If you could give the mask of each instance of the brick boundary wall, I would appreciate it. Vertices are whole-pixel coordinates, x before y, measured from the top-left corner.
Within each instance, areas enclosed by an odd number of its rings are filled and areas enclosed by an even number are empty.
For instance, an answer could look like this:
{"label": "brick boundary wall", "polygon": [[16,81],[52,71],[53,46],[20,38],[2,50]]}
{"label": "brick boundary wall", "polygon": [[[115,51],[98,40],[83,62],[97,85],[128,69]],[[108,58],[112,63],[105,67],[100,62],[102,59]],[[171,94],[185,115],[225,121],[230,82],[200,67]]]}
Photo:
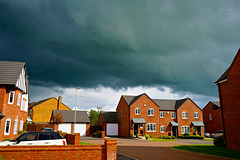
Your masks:
{"label": "brick boundary wall", "polygon": [[49,159],[54,159],[75,160],[86,160],[84,159],[93,160],[116,160],[117,150],[117,141],[113,139],[107,139],[109,140],[105,140],[105,144],[103,145],[82,145],[54,146],[1,146],[0,149],[0,154],[4,160],[14,160],[12,159],[21,160],[28,160]]}

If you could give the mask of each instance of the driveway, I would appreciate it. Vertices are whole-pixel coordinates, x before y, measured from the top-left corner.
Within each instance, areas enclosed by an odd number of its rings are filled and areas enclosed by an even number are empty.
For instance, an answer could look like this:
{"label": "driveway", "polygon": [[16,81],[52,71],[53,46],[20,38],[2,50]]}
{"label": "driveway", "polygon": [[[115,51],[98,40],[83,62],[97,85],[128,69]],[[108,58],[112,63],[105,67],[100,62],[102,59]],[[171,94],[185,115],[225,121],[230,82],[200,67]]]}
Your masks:
{"label": "driveway", "polygon": [[[214,143],[211,141],[197,140],[181,139],[177,139],[176,142],[151,142],[143,140],[139,140],[123,138],[115,138],[113,139],[117,139],[117,144],[118,160],[131,160],[135,159],[144,160],[193,160],[228,160],[228,158],[224,158],[213,156],[203,154],[184,151],[179,150],[171,148],[171,146],[178,145],[202,144],[210,144]],[[81,137],[81,141],[90,143],[95,144],[104,144],[104,139],[99,138],[85,137]]]}

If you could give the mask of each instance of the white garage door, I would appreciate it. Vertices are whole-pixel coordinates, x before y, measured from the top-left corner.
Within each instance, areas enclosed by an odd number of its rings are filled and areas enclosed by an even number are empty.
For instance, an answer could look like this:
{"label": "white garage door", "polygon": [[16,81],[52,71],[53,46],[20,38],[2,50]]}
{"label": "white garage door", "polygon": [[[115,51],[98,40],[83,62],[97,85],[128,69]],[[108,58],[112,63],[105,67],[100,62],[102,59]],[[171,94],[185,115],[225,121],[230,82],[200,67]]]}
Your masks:
{"label": "white garage door", "polygon": [[58,130],[62,130],[60,131],[65,132],[71,134],[71,123],[62,123],[64,124],[59,124]]}
{"label": "white garage door", "polygon": [[80,133],[80,136],[86,136],[86,123],[82,123],[84,124],[76,124],[75,131],[75,133]]}
{"label": "white garage door", "polygon": [[106,126],[107,130],[106,135],[109,136],[118,136],[118,124],[107,124],[107,128]]}

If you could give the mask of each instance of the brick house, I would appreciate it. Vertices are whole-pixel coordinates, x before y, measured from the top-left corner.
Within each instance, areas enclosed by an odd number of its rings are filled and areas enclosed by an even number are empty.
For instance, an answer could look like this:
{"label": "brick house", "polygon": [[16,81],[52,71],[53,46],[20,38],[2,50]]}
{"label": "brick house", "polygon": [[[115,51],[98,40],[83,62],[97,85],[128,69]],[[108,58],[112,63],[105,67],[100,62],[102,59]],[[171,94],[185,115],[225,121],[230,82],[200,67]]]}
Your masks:
{"label": "brick house", "polygon": [[105,135],[108,136],[118,136],[120,132],[120,120],[118,115],[117,112],[107,112],[101,111],[99,117],[98,122],[98,126],[101,126],[102,130],[105,131]]}
{"label": "brick house", "polygon": [[55,123],[54,122],[54,118],[53,118],[56,113],[60,113],[63,117],[63,123],[59,124],[58,123],[57,130],[62,130],[60,131],[65,132],[69,134],[80,133],[80,136],[89,136],[90,134],[90,120],[87,114],[87,111],[76,111],[76,121],[75,130],[74,127],[74,123],[75,111],[73,110],[54,110],[52,111],[51,122]]}
{"label": "brick house", "polygon": [[224,139],[226,147],[232,149],[240,150],[240,138],[239,140],[240,126],[239,128],[240,120],[239,116],[240,114],[240,62],[240,49],[239,49],[231,65],[215,83],[218,87],[219,96],[220,100],[220,105],[222,110],[223,118],[223,125]]}
{"label": "brick house", "polygon": [[55,97],[53,97],[38,101],[39,102],[34,102],[29,105],[29,114],[28,114],[31,118],[33,123],[49,123],[52,115],[52,111],[55,110],[72,110],[64,104],[62,102],[62,98],[60,95],[57,100]]}
{"label": "brick house", "polygon": [[8,139],[12,139],[18,135],[18,131],[22,131],[24,123],[26,122],[28,110],[28,98],[29,100],[28,92],[29,88],[28,81],[28,76],[26,72],[26,63],[24,62],[16,62],[4,61],[0,61],[0,125],[1,129],[0,136],[0,140]]}
{"label": "brick house", "polygon": [[219,102],[210,101],[203,109],[203,119],[205,127],[205,131],[210,133],[211,134],[219,130],[223,130],[222,113]]}
{"label": "brick house", "polygon": [[120,136],[129,137],[138,133],[140,135],[148,134],[156,137],[160,135],[171,135],[178,136],[186,133],[203,135],[204,130],[202,111],[192,100],[188,98],[180,100],[173,100],[151,99],[146,93],[136,96],[121,96],[120,100],[117,107],[117,112],[121,122],[120,125]]}

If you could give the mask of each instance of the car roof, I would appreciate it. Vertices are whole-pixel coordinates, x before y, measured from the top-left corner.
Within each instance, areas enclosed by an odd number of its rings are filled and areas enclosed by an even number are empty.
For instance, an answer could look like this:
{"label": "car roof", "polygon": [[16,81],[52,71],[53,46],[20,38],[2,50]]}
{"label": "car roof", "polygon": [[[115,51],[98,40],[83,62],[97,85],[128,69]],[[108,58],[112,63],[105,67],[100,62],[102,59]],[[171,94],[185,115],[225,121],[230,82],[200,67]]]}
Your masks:
{"label": "car roof", "polygon": [[58,132],[46,131],[33,131],[29,132],[25,132],[24,134],[31,133],[53,133],[60,134]]}

